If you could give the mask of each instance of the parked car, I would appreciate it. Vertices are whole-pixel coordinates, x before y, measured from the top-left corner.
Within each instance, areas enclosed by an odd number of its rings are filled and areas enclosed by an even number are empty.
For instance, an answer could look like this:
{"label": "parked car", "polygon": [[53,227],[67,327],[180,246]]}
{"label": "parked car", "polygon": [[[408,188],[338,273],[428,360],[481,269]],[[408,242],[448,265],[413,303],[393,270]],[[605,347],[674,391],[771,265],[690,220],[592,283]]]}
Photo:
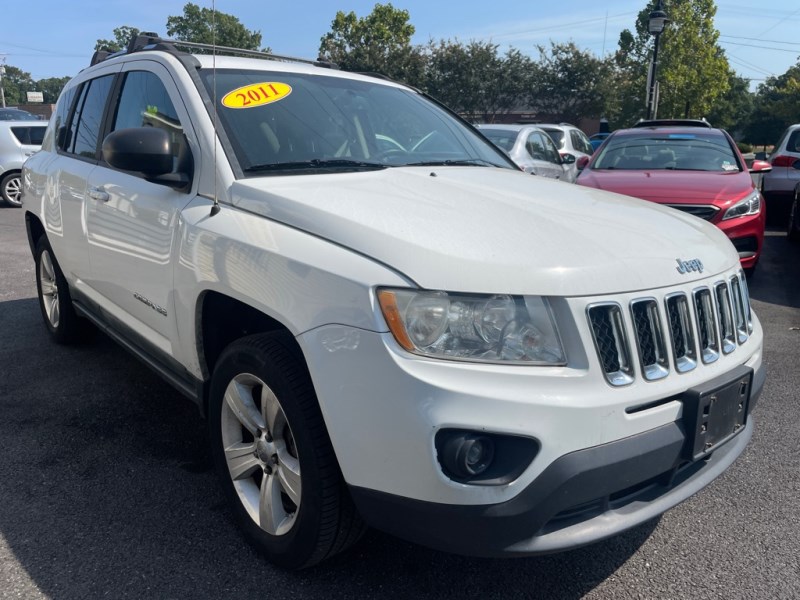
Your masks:
{"label": "parked car", "polygon": [[40,120],[40,118],[36,115],[27,111],[15,108],[0,108],[0,121],[23,121]]}
{"label": "parked car", "polygon": [[493,143],[506,153],[521,168],[525,171],[540,176],[574,182],[574,173],[563,161],[552,140],[545,131],[535,126],[529,125],[504,125],[480,124],[475,126]]}
{"label": "parked car", "polygon": [[40,149],[47,123],[34,124],[28,121],[0,121],[0,196],[6,204],[15,207],[21,206],[20,195],[21,188],[20,175],[23,164],[27,158]]}
{"label": "parked car", "polygon": [[[531,555],[584,546],[651,520],[714,481],[743,452],[754,431],[753,409],[764,386],[763,331],[750,303],[737,253],[717,228],[676,211],[617,195],[527,175],[473,127],[413,88],[378,77],[342,71],[312,61],[185,53],[183,44],[141,34],[120,54],[101,53],[63,89],[41,150],[25,163],[23,200],[43,324],[56,343],[76,342],[90,320],[196,403],[208,421],[211,452],[230,511],[251,543],[279,565],[298,569],[321,561],[355,544],[367,524],[409,540],[451,552],[487,556]],[[64,408],[45,399],[37,411]],[[107,390],[108,402],[120,402],[119,390]]]}
{"label": "parked car", "polygon": [[763,176],[762,189],[766,202],[771,213],[775,212],[775,221],[785,222],[795,195],[795,189],[800,182],[800,124],[793,124],[785,130],[776,144],[769,158],[772,170]]}
{"label": "parked car", "polygon": [[575,162],[582,157],[588,157],[592,155],[594,151],[588,138],[584,132],[578,128],[567,123],[559,124],[537,124],[541,129],[548,133],[558,149],[560,155],[567,165],[571,173],[571,178],[574,182],[578,175],[578,170]]}
{"label": "parked car", "polygon": [[604,132],[602,133],[597,133],[590,136],[589,140],[592,147],[593,151],[597,149],[610,134],[610,132]]}
{"label": "parked car", "polygon": [[624,194],[676,208],[712,223],[720,228],[729,238],[738,251],[742,266],[749,274],[754,271],[760,256],[764,236],[765,210],[763,199],[750,174],[768,172],[771,165],[757,160],[749,170],[735,143],[725,131],[704,126],[668,125],[640,127],[614,132],[592,159],[588,160],[577,181],[581,185]]}

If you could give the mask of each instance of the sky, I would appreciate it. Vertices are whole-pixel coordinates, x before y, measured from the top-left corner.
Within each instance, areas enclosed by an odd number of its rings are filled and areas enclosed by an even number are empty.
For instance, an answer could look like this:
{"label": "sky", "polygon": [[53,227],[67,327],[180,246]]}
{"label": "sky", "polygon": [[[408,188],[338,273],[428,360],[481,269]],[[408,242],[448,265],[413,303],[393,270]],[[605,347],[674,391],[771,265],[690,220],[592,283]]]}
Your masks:
{"label": "sky", "polygon": [[[482,0],[460,0],[456,3],[433,0],[392,0],[393,7],[408,10],[416,32],[412,43],[446,39],[490,41],[500,45],[501,52],[511,46],[537,58],[536,44],[573,41],[579,48],[603,55],[615,51],[621,30],[634,28],[637,13],[647,5],[646,0],[627,0],[548,2],[541,0],[505,0],[496,4]],[[88,65],[97,39],[113,39],[113,28],[125,25],[166,35],[166,20],[169,15],[182,15],[187,0],[4,0],[0,24],[0,60],[29,72],[34,80],[51,77],[73,76]],[[767,77],[783,73],[800,58],[800,40],[795,36],[800,24],[800,6],[796,0],[772,0],[760,6],[752,0],[717,0],[716,26],[721,35],[719,41],[736,73],[751,80],[752,89]],[[279,54],[316,59],[321,37],[328,32],[338,9],[364,17],[370,13],[378,0],[309,0],[292,2],[273,0],[214,0],[193,0],[197,4],[236,16],[246,28],[262,32],[262,44]],[[669,13],[669,0],[665,0],[665,10]]]}

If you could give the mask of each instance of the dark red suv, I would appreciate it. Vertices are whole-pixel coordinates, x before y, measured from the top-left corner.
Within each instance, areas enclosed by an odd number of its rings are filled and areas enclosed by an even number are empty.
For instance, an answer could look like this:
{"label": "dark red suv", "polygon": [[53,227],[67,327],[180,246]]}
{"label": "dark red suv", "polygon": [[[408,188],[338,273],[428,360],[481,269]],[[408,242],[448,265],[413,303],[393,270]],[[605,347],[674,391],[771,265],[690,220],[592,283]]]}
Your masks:
{"label": "dark red suv", "polygon": [[578,184],[615,192],[670,206],[715,224],[729,237],[739,253],[742,266],[748,273],[752,273],[758,261],[763,243],[765,220],[765,203],[750,174],[769,171],[770,164],[756,160],[749,171],[735,143],[725,131],[709,127],[703,120],[696,124],[641,124],[634,128],[615,131],[589,160],[579,161],[579,168],[584,167],[577,180]]}

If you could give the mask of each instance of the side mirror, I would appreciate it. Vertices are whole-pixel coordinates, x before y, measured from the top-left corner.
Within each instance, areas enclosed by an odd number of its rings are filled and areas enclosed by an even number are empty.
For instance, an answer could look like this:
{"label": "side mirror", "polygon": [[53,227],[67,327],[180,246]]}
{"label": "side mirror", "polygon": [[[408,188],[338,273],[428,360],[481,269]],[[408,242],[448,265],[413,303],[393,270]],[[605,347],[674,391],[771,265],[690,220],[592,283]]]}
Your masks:
{"label": "side mirror", "polygon": [[583,156],[578,159],[577,158],[576,165],[577,169],[580,171],[584,170],[586,166],[587,166],[591,158],[587,156]]}
{"label": "side mirror", "polygon": [[170,134],[164,130],[156,127],[141,127],[118,130],[108,135],[103,142],[102,149],[103,158],[112,167],[127,171],[136,171],[142,173],[147,181],[158,184],[165,185],[177,190],[187,190],[191,183],[189,175],[182,172],[173,172],[175,160],[173,155]]}
{"label": "side mirror", "polygon": [[142,127],[118,130],[108,135],[103,142],[102,147],[103,157],[109,165],[115,168],[128,171],[137,171],[142,173],[147,177],[157,177],[171,172],[173,167],[173,158],[170,138],[168,133],[162,129],[151,127]]}
{"label": "side mirror", "polygon": [[750,173],[763,173],[768,172],[772,170],[772,165],[766,161],[760,160],[755,160],[749,170]]}
{"label": "side mirror", "polygon": [[573,155],[569,153],[564,153],[560,155],[562,160],[563,164],[570,165],[576,162],[576,157]]}

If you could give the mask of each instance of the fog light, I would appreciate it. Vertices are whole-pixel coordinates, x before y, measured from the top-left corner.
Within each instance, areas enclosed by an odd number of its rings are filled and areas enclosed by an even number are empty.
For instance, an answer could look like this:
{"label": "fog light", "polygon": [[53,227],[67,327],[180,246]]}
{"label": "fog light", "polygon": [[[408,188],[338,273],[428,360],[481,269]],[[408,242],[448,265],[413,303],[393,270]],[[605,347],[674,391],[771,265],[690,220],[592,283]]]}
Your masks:
{"label": "fog light", "polygon": [[457,482],[471,485],[492,486],[505,485],[518,478],[536,456],[539,448],[538,440],[528,437],[507,435],[491,432],[445,428],[436,432],[435,439],[436,456],[445,476]]}
{"label": "fog light", "polygon": [[463,433],[450,437],[443,447],[442,463],[445,468],[458,477],[467,478],[479,475],[488,469],[494,457],[494,443],[489,437],[467,433]]}

